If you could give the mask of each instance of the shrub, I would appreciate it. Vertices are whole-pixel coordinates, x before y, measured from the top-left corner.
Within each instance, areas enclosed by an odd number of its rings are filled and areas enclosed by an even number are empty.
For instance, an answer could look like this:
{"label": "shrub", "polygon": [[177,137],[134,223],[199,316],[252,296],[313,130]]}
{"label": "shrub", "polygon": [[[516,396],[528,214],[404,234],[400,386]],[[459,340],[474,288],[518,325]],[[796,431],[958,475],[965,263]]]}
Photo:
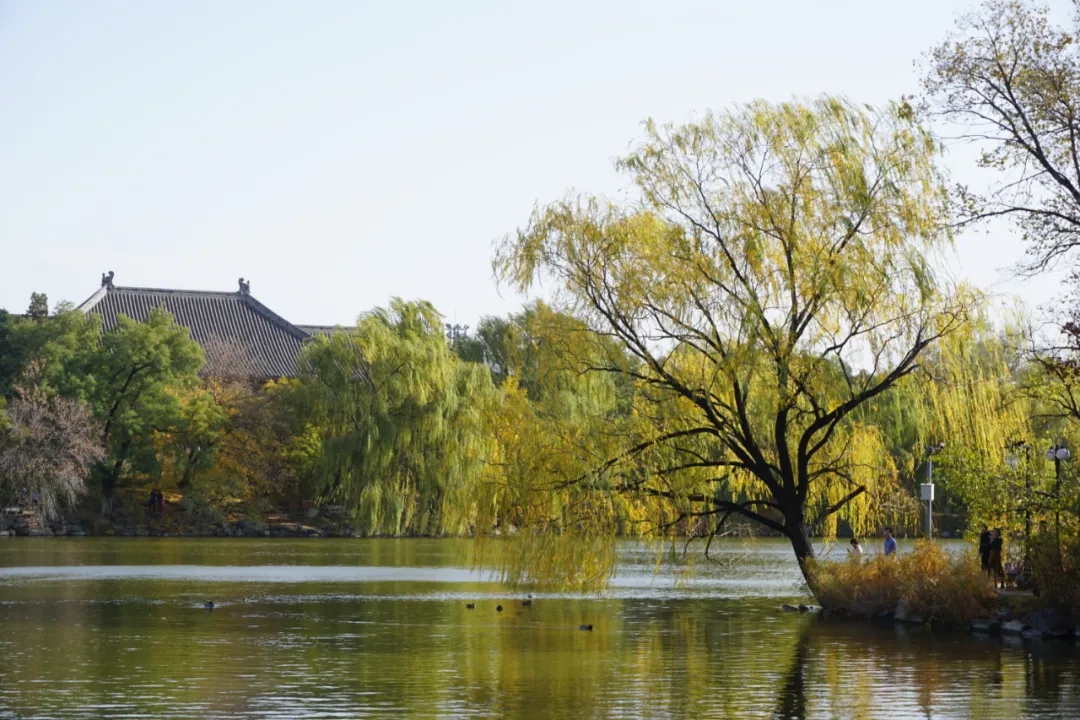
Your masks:
{"label": "shrub", "polygon": [[1067,527],[1060,535],[1060,545],[1057,533],[1045,528],[1034,535],[1029,545],[1029,556],[1035,584],[1044,605],[1062,605],[1080,608],[1080,543]]}
{"label": "shrub", "polygon": [[87,407],[73,400],[49,396],[35,385],[27,388],[18,387],[16,396],[7,407],[5,424],[0,429],[0,499],[32,505],[35,511],[46,520],[56,519],[64,506],[73,504],[86,491],[86,480],[93,465],[104,457],[99,430]]}
{"label": "shrub", "polygon": [[809,575],[812,589],[824,608],[866,616],[893,613],[902,600],[910,612],[925,618],[955,623],[966,623],[993,610],[997,595],[992,582],[981,570],[977,561],[970,554],[951,556],[934,543],[922,542],[910,553],[889,558],[878,556],[866,562],[851,560],[844,562],[810,561]]}

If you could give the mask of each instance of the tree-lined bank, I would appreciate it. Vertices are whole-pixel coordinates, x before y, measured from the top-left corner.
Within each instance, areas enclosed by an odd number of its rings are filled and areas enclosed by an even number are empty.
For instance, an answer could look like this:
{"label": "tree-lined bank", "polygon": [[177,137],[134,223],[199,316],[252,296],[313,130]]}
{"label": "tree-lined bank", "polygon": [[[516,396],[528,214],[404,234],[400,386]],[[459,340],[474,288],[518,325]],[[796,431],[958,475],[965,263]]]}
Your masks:
{"label": "tree-lined bank", "polygon": [[[943,259],[956,227],[998,217],[1015,219],[1037,270],[1051,262],[1074,262],[1075,228],[1080,227],[1080,153],[1075,142],[1080,69],[1070,35],[1031,3],[989,0],[960,22],[956,34],[928,55],[924,96],[873,108],[835,97],[741,104],[681,125],[646,122],[644,136],[616,165],[631,190],[624,202],[579,192],[537,208],[522,228],[498,242],[493,270],[503,285],[528,294],[542,282],[552,295],[507,318],[485,318],[475,333],[446,332],[441,315],[427,302],[398,300],[361,316],[355,326],[315,336],[301,350],[295,378],[255,384],[215,374],[200,346],[163,310],[104,329],[97,317],[63,306],[50,315],[43,295],[22,316],[0,315],[0,390],[6,406],[0,456],[0,494],[46,517],[79,510],[92,528],[108,530],[111,518],[137,516],[151,486],[181,497],[189,521],[253,521],[296,507],[335,507],[356,535],[513,535],[515,542],[494,544],[501,565],[515,581],[578,585],[603,584],[612,568],[614,537],[712,537],[754,526],[786,538],[811,584],[812,538],[917,526],[926,447],[939,447],[934,476],[950,507],[970,522],[1003,527],[1048,594],[1076,603],[1080,579],[1080,484],[1069,466],[1039,461],[1044,448],[1072,444],[1078,419],[1076,323],[1070,314],[1050,337],[1029,333],[1025,316],[991,322],[979,289],[950,283]],[[957,127],[987,148],[980,164],[1001,172],[1001,188],[950,190],[941,165],[948,129]]]}

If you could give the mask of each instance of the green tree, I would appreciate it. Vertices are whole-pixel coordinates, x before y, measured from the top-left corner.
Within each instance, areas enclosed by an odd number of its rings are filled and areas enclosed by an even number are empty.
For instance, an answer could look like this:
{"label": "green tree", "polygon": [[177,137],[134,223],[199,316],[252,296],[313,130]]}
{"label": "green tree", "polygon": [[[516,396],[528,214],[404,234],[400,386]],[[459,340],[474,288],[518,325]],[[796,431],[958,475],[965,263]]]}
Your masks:
{"label": "green tree", "polygon": [[[583,377],[589,363],[597,360],[598,342],[606,345],[603,351],[607,357],[617,358],[623,364],[631,361],[617,344],[592,335],[584,346],[579,341],[587,329],[573,316],[556,311],[542,301],[536,301],[526,306],[522,311],[505,317],[484,316],[465,350],[454,348],[462,359],[487,365],[496,385],[501,386],[511,376],[532,401],[542,400],[545,394],[556,391],[556,385],[567,388],[574,385],[572,392],[583,392],[585,385],[596,382],[596,378]],[[623,401],[622,408],[628,412],[633,383],[621,377],[614,377],[604,382],[614,382],[613,390]]]}
{"label": "green tree", "polygon": [[[615,341],[639,364],[635,367],[596,366],[592,369],[631,377],[641,389],[638,416],[650,426],[650,435],[599,466],[609,474],[622,465],[630,468],[614,488],[621,493],[666,499],[686,515],[742,516],[787,537],[800,561],[812,556],[811,529],[833,527],[838,514],[860,530],[876,521],[874,497],[895,485],[878,430],[856,423],[855,409],[890,390],[917,369],[923,351],[964,323],[967,302],[944,294],[925,256],[948,242],[945,191],[937,169],[935,144],[904,105],[874,111],[830,97],[807,103],[754,103],[680,127],[646,124],[646,139],[617,165],[639,188],[639,200],[623,207],[591,196],[576,196],[537,210],[526,228],[504,240],[495,262],[499,276],[523,292],[541,277],[553,280],[567,310]],[[598,483],[595,472],[577,479],[580,484]],[[597,503],[612,492],[602,483]]]}
{"label": "green tree", "polygon": [[162,434],[165,441],[165,450],[177,472],[177,487],[182,491],[187,490],[197,475],[213,466],[228,423],[228,410],[218,403],[213,394],[203,387],[192,387],[185,390],[178,398],[177,414],[170,420],[168,428]]}
{"label": "green tree", "polygon": [[47,319],[49,315],[48,299],[44,293],[39,293],[33,292],[31,296],[30,302],[26,317],[36,321],[41,321]]}
{"label": "green tree", "polygon": [[323,465],[320,475],[319,498],[344,502],[353,512],[363,531],[370,533],[456,533],[468,528],[477,499],[476,488],[488,444],[483,423],[487,404],[498,401],[487,371],[477,364],[461,361],[452,351],[443,331],[442,319],[429,303],[394,300],[389,307],[365,315],[354,329],[314,340],[305,350],[301,365],[305,370],[305,389],[312,423],[322,431]]}
{"label": "green tree", "polygon": [[454,351],[465,361],[484,364],[488,367],[496,385],[501,385],[507,375],[507,347],[512,329],[512,320],[493,316],[488,316],[481,319],[474,335],[452,344]]}
{"label": "green tree", "polygon": [[17,319],[5,310],[0,309],[0,398],[6,398],[11,395],[13,382],[18,376],[23,366],[24,362],[22,351],[16,338],[18,332]]}
{"label": "green tree", "polygon": [[190,337],[187,329],[175,324],[171,315],[163,309],[154,309],[143,323],[121,316],[116,328],[104,334],[101,339],[83,358],[79,368],[65,379],[64,393],[84,398],[89,402],[102,429],[102,442],[108,453],[106,459],[95,466],[94,476],[101,489],[103,513],[110,514],[114,493],[127,467],[153,472],[159,467],[155,446],[155,433],[169,433],[182,423],[183,407],[180,397],[198,384],[198,373],[203,363],[203,351]]}
{"label": "green tree", "polygon": [[42,389],[49,393],[55,393],[67,374],[74,371],[74,364],[98,344],[100,333],[99,318],[86,316],[67,305],[61,305],[53,316],[37,319],[15,317],[0,310],[0,396],[11,398],[15,383],[32,361],[37,363],[38,381]]}

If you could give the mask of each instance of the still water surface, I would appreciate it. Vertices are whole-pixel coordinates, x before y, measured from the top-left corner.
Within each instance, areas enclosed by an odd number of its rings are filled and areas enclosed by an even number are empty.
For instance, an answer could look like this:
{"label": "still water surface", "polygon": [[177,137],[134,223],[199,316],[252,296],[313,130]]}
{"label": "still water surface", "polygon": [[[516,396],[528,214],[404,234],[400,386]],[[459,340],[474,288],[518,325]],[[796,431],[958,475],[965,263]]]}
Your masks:
{"label": "still water surface", "polygon": [[[721,563],[698,562],[690,576],[671,566],[656,567],[654,549],[627,545],[614,587],[604,595],[538,594],[531,606],[484,574],[469,570],[469,542],[421,540],[18,539],[0,541],[0,719],[12,718],[597,718],[1080,718],[1080,648],[1071,644],[1034,644],[838,621],[778,612],[782,602],[800,601],[799,573],[784,542],[735,541],[724,546]],[[207,599],[218,605],[211,613],[201,607]]]}

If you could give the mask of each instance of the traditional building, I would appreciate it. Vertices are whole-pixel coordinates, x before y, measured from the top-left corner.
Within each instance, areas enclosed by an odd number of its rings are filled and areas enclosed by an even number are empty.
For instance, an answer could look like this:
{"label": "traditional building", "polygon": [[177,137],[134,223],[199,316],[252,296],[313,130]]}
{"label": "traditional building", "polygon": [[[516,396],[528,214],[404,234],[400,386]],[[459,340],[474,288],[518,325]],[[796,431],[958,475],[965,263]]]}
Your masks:
{"label": "traditional building", "polygon": [[237,292],[215,292],[114,286],[113,271],[103,275],[100,289],[77,308],[84,313],[100,315],[106,331],[116,327],[120,315],[143,322],[154,308],[162,308],[170,313],[177,324],[188,329],[192,338],[205,350],[207,362],[203,373],[220,377],[243,378],[259,381],[295,376],[298,357],[303,343],[315,335],[329,333],[334,328],[326,326],[297,326],[287,321],[251,296],[250,283],[241,278]]}

